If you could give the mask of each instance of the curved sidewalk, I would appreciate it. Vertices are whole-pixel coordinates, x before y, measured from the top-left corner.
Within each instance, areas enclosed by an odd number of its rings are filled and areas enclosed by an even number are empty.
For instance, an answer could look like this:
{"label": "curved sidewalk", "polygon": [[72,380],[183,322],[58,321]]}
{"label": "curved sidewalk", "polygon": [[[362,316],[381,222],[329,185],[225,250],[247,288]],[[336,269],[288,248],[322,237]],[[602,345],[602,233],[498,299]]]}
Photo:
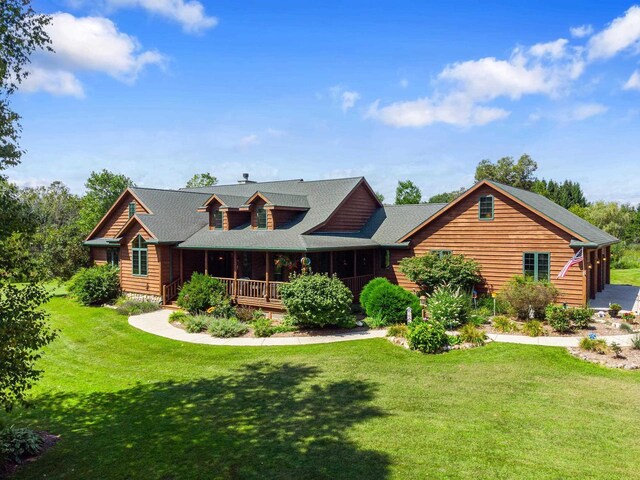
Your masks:
{"label": "curved sidewalk", "polygon": [[386,337],[386,329],[359,332],[318,336],[282,337],[250,338],[217,338],[205,333],[189,333],[169,323],[169,316],[171,312],[167,310],[161,310],[150,313],[129,317],[129,324],[145,332],[171,339],[191,343],[224,346],[276,346],[299,345],[318,344]]}
{"label": "curved sidewalk", "polygon": [[[371,330],[338,334],[315,336],[281,337],[251,338],[217,338],[205,333],[189,333],[169,323],[170,310],[159,310],[150,313],[129,317],[128,321],[130,325],[148,333],[175,340],[191,343],[224,346],[277,346],[319,344],[376,338],[382,338],[386,336],[386,329]],[[496,342],[559,347],[576,347],[582,337],[531,337],[518,335],[488,334],[489,339]],[[628,335],[600,336],[609,343],[615,342],[623,346],[630,346],[632,337],[636,334],[626,334]]]}

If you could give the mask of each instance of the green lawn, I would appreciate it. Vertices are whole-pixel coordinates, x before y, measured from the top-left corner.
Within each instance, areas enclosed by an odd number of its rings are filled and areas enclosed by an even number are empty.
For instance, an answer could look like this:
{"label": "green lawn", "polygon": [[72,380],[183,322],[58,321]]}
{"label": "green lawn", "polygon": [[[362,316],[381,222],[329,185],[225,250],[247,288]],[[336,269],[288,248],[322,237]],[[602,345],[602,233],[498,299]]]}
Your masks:
{"label": "green lawn", "polygon": [[610,370],[572,358],[564,349],[497,344],[478,349],[428,356],[402,349],[382,339],[300,347],[231,348],[184,344],[137,331],[128,325],[125,318],[110,309],[80,307],[65,298],[54,298],[48,306],[60,334],[41,364],[46,373],[34,392],[35,407],[16,411],[6,420],[61,434],[61,441],[38,461],[23,468],[16,478],[147,479],[248,478],[334,479],[433,478],[640,479],[640,372]]}
{"label": "green lawn", "polygon": [[640,268],[633,269],[611,269],[611,284],[627,284],[636,286],[640,286]]}

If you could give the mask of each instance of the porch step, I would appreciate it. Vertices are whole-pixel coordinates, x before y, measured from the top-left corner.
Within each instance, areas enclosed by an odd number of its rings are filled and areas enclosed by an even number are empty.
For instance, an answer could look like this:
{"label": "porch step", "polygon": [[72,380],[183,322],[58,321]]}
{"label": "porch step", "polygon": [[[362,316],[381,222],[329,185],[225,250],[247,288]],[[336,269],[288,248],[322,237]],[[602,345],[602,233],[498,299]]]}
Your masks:
{"label": "porch step", "polygon": [[162,308],[168,310],[181,310],[181,309],[177,304],[175,300],[167,304],[162,305]]}

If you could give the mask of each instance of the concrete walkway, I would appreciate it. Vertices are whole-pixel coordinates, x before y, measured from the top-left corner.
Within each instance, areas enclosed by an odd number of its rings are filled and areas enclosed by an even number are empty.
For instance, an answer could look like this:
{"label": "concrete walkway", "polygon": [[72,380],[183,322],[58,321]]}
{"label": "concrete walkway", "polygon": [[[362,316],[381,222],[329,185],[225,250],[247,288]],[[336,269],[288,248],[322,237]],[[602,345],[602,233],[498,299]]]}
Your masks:
{"label": "concrete walkway", "polygon": [[319,344],[386,337],[385,329],[317,336],[279,337],[253,338],[217,338],[205,333],[190,333],[169,323],[169,316],[171,312],[167,310],[160,310],[150,313],[129,317],[129,324],[148,333],[180,341],[191,343],[224,346],[277,346]]}
{"label": "concrete walkway", "polygon": [[[319,344],[376,338],[382,338],[386,336],[386,330],[382,329],[317,336],[278,337],[256,338],[219,338],[213,337],[206,333],[190,333],[169,323],[169,316],[171,312],[167,310],[159,310],[150,313],[129,317],[129,324],[145,332],[171,339],[191,343],[224,346],[277,346]],[[578,346],[581,337],[532,337],[516,335],[488,334],[489,339],[497,342],[559,347],[571,347]],[[615,342],[623,346],[631,346],[631,339],[635,334],[606,336],[597,337],[604,339],[609,343]]]}

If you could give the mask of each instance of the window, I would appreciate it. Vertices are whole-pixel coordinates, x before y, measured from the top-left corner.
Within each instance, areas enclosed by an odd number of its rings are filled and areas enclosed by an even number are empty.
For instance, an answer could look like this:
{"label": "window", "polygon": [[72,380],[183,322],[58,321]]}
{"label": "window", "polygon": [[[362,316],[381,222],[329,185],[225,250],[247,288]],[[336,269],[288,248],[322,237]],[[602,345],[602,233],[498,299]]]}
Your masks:
{"label": "window", "polygon": [[118,266],[119,264],[119,248],[107,248],[106,250],[106,254],[107,264],[114,266]]}
{"label": "window", "polygon": [[213,227],[216,229],[222,229],[223,227],[223,214],[224,213],[219,210],[215,210],[212,214],[213,218]]}
{"label": "window", "polygon": [[536,280],[542,280],[549,281],[550,277],[550,253],[530,252],[525,252],[523,255],[523,274]]}
{"label": "window", "polygon": [[138,235],[132,243],[132,271],[133,275],[140,276],[146,276],[148,271],[148,266],[147,243],[142,237],[143,236]]}
{"label": "window", "polygon": [[452,250],[431,250],[431,253],[438,255],[439,258],[441,258],[445,256],[452,255]]}
{"label": "window", "polygon": [[262,206],[258,206],[256,210],[257,222],[257,228],[260,229],[266,229],[267,227],[267,213],[264,207]]}
{"label": "window", "polygon": [[135,202],[130,202],[128,205],[128,215],[130,219],[136,212],[136,208]]}
{"label": "window", "polygon": [[494,198],[491,194],[486,196],[481,196],[479,200],[479,220],[494,220]]}

